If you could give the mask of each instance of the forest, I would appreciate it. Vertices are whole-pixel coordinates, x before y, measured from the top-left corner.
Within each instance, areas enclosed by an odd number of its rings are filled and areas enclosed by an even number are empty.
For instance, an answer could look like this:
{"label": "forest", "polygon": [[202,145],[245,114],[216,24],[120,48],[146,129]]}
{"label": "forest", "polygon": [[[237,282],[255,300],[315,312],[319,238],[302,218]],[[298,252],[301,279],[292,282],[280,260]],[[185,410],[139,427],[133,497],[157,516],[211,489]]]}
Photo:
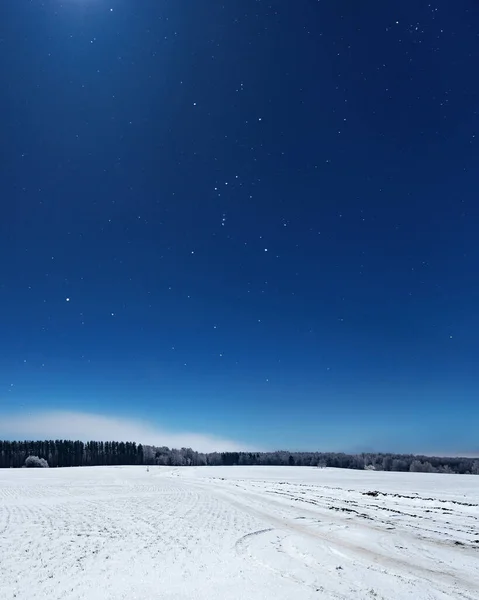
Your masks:
{"label": "forest", "polygon": [[203,453],[195,451],[190,448],[172,449],[165,446],[159,447],[128,442],[110,441],[106,442],[92,441],[88,442],[65,440],[25,441],[0,441],[0,468],[23,468],[28,457],[38,457],[42,463],[31,461],[27,465],[57,467],[78,467],[115,465],[178,466],[248,465],[329,467],[362,470],[366,469],[388,471],[471,474],[479,475],[479,458],[418,456],[413,454],[367,453],[352,454],[325,452],[296,452],[282,451],[260,452],[223,452]]}

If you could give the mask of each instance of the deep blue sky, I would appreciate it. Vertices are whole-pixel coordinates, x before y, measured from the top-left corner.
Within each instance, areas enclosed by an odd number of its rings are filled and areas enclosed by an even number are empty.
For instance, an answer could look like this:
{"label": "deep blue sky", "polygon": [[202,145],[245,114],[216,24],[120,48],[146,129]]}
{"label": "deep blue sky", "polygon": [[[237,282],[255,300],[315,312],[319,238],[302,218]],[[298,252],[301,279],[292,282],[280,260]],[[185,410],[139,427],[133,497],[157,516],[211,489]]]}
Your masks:
{"label": "deep blue sky", "polygon": [[4,0],[0,5],[1,147],[0,180],[0,436],[34,436],[13,423],[51,411],[70,411],[145,421],[170,432],[189,431],[263,448],[476,452],[479,411],[479,78],[479,8],[475,1],[404,2],[205,0]]}

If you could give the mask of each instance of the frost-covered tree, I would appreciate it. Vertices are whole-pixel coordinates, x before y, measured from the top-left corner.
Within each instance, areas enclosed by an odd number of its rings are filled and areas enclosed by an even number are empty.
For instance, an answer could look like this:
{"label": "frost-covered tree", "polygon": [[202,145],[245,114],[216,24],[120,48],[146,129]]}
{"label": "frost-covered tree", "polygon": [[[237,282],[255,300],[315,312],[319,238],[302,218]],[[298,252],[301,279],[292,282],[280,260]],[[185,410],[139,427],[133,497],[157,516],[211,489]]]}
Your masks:
{"label": "frost-covered tree", "polygon": [[38,456],[33,456],[31,455],[26,458],[25,463],[25,467],[30,468],[48,468],[49,466],[48,462],[43,458],[39,458]]}
{"label": "frost-covered tree", "polygon": [[432,473],[436,471],[429,461],[425,461],[423,462],[419,460],[413,460],[413,461],[410,466],[410,472],[413,472]]}

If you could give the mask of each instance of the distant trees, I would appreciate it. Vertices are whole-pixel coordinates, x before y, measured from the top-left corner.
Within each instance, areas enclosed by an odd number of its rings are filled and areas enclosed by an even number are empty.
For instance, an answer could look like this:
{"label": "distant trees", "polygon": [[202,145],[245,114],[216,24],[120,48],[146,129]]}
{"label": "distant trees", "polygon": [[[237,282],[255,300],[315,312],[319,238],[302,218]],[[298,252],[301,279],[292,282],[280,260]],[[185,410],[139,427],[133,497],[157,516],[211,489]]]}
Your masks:
{"label": "distant trees", "polygon": [[410,463],[403,459],[397,457],[392,459],[391,468],[392,471],[408,471],[410,467]]}
{"label": "distant trees", "polygon": [[416,459],[411,462],[409,469],[410,472],[417,472],[430,473],[437,472],[429,461],[421,461]]}
{"label": "distant trees", "polygon": [[432,457],[378,453],[364,453],[351,455],[340,453],[296,452],[277,451],[273,452],[252,453],[239,452],[212,453],[205,456],[207,465],[268,465],[311,466],[341,468],[360,470],[389,471],[441,473],[479,474],[479,459]]}
{"label": "distant trees", "polygon": [[15,468],[22,467],[29,456],[45,460],[50,467],[92,466],[105,465],[139,465],[144,464],[143,447],[133,442],[97,442],[93,441],[85,443],[81,441],[60,440],[34,441],[0,441],[0,468]]}
{"label": "distant trees", "polygon": [[391,471],[392,469],[393,464],[393,460],[391,456],[384,456],[382,460],[382,470],[387,471]]}
{"label": "distant trees", "polygon": [[479,475],[479,459],[456,457],[431,457],[385,453],[362,453],[358,454],[280,451],[268,452],[226,452],[200,453],[190,448],[171,449],[165,446],[158,447],[126,442],[109,441],[103,442],[93,441],[87,442],[66,440],[44,441],[0,441],[0,468],[18,468],[23,466],[29,457],[44,461],[51,467],[114,465],[200,466],[207,465],[219,465],[312,466],[354,469],[359,470],[417,472],[426,473],[454,473]]}
{"label": "distant trees", "polygon": [[24,466],[28,468],[48,468],[49,466],[47,461],[43,458],[39,458],[38,456],[33,456],[31,455],[26,458]]}

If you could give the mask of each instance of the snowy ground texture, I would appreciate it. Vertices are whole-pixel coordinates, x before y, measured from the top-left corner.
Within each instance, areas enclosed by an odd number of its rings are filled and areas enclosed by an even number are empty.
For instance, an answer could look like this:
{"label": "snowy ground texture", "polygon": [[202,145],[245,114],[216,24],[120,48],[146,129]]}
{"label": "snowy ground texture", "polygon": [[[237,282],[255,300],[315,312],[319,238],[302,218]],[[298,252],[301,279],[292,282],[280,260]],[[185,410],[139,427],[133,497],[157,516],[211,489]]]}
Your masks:
{"label": "snowy ground texture", "polygon": [[70,469],[0,471],[0,600],[54,599],[271,600],[341,599],[422,600],[479,599],[479,476],[408,474],[293,467],[201,467],[197,468],[137,467],[94,467]]}

